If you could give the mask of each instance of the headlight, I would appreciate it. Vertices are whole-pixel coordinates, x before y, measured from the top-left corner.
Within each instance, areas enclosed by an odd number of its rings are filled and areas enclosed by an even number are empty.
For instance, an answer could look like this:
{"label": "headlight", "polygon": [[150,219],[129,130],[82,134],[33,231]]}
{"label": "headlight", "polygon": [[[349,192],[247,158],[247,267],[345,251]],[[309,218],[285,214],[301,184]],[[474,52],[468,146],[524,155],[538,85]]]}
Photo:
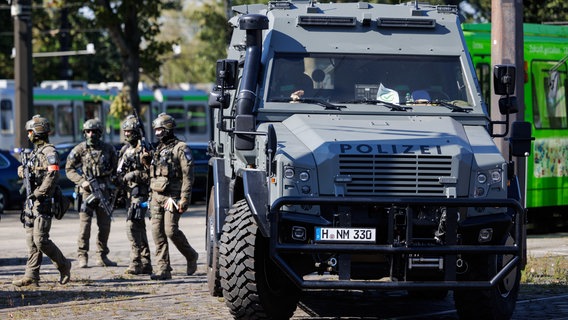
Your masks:
{"label": "headlight", "polygon": [[288,179],[293,179],[295,174],[294,170],[291,168],[286,168],[284,172],[284,177]]}
{"label": "headlight", "polygon": [[502,180],[502,173],[500,169],[490,170],[491,181],[492,185],[494,183],[500,183]]}
{"label": "headlight", "polygon": [[306,171],[301,171],[299,175],[299,179],[303,182],[305,182],[309,180],[310,176],[308,172]]}
{"label": "headlight", "polygon": [[489,195],[490,191],[494,189],[495,185],[501,183],[503,178],[502,175],[502,169],[498,168],[491,169],[477,172],[476,177],[476,181],[475,186],[473,190],[473,197],[485,197]]}

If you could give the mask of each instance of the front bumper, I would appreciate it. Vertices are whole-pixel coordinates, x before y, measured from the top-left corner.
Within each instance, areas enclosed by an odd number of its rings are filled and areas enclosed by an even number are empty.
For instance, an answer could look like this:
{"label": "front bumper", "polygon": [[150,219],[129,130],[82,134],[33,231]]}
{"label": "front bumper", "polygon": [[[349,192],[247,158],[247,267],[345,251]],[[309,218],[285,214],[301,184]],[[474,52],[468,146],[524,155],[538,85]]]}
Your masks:
{"label": "front bumper", "polygon": [[[442,199],[406,198],[378,198],[322,197],[318,198],[284,197],[275,201],[271,206],[269,215],[270,227],[270,255],[273,260],[298,287],[306,289],[423,289],[493,288],[508,274],[516,268],[523,268],[525,256],[525,211],[518,201],[510,199],[466,199],[446,198]],[[448,211],[456,214],[447,214],[445,245],[424,246],[385,244],[339,244],[317,243],[285,243],[281,241],[279,224],[284,220],[294,220],[281,210],[284,205],[335,205],[343,207],[384,206],[411,207],[415,206],[446,207]],[[356,280],[344,276],[322,279],[302,276],[292,265],[291,255],[315,255],[334,254],[403,255],[436,255],[444,257],[443,279],[428,281],[390,281]],[[505,255],[511,257],[491,278],[484,281],[470,281],[458,279],[456,271],[457,255],[490,255],[488,254]],[[512,226],[511,234],[514,240],[513,244],[464,244],[463,240],[458,245],[458,233],[470,232],[486,226],[505,226]],[[457,221],[457,210],[469,207],[491,207],[508,208],[508,213],[480,216]],[[302,223],[313,224],[321,223],[322,217],[304,217]],[[411,221],[411,217],[407,217],[407,221]]]}

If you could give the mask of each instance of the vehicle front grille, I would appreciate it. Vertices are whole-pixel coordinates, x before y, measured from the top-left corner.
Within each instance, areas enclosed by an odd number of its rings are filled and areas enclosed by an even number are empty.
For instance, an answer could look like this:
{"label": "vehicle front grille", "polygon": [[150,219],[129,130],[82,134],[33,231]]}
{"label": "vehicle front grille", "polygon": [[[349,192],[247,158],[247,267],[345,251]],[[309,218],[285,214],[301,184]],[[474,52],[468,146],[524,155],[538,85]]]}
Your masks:
{"label": "vehicle front grille", "polygon": [[346,185],[347,195],[358,196],[444,196],[444,189],[439,181],[439,177],[451,177],[452,156],[414,155],[390,155],[340,155],[339,164],[340,176],[351,176],[351,182]]}

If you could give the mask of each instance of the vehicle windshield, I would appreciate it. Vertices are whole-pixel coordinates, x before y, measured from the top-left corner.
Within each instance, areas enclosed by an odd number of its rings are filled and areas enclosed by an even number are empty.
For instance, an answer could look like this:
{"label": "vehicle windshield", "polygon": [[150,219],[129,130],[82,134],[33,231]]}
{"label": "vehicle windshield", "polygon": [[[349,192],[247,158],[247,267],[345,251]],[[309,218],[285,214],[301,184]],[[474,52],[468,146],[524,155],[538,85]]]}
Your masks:
{"label": "vehicle windshield", "polygon": [[467,91],[459,57],[436,56],[368,55],[313,54],[308,56],[281,54],[275,56],[271,67],[269,87],[267,97],[267,102],[296,102],[313,103],[310,101],[324,101],[330,103],[378,103],[383,102],[393,104],[413,105],[438,103],[437,105],[459,102],[460,106],[469,106]]}

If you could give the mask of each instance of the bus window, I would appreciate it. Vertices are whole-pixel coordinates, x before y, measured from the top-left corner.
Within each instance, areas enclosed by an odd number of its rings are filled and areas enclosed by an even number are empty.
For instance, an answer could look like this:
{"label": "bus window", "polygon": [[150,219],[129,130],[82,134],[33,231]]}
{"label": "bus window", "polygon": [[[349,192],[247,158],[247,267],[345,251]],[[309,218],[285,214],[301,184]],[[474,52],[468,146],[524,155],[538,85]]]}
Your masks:
{"label": "bus window", "polygon": [[13,134],[14,132],[13,124],[14,114],[12,103],[10,100],[1,100],[0,105],[0,130],[2,134]]}
{"label": "bus window", "polygon": [[204,105],[188,105],[189,123],[189,134],[203,134],[207,132],[207,127],[206,110]]}
{"label": "bus window", "polygon": [[176,122],[176,127],[174,130],[174,134],[179,137],[185,137],[186,128],[186,124],[188,117],[186,116],[186,112],[184,106],[180,104],[172,104],[166,106],[166,110],[165,112],[174,118]]}
{"label": "bus window", "polygon": [[57,110],[57,122],[54,126],[59,136],[72,136],[74,131],[74,125],[75,123],[73,119],[73,106],[68,104],[61,104],[63,105],[58,105]]}
{"label": "bus window", "polygon": [[46,104],[37,104],[39,105],[34,105],[35,110],[35,114],[39,114],[43,117],[47,118],[51,126],[51,130],[49,134],[51,136],[55,135],[56,134],[55,125],[56,124],[55,113],[54,109],[55,109],[54,105]]}
{"label": "bus window", "polygon": [[566,66],[564,65],[554,68],[556,63],[552,61],[532,61],[533,88],[533,121],[536,128],[543,129],[557,129],[568,128],[566,93]]}

